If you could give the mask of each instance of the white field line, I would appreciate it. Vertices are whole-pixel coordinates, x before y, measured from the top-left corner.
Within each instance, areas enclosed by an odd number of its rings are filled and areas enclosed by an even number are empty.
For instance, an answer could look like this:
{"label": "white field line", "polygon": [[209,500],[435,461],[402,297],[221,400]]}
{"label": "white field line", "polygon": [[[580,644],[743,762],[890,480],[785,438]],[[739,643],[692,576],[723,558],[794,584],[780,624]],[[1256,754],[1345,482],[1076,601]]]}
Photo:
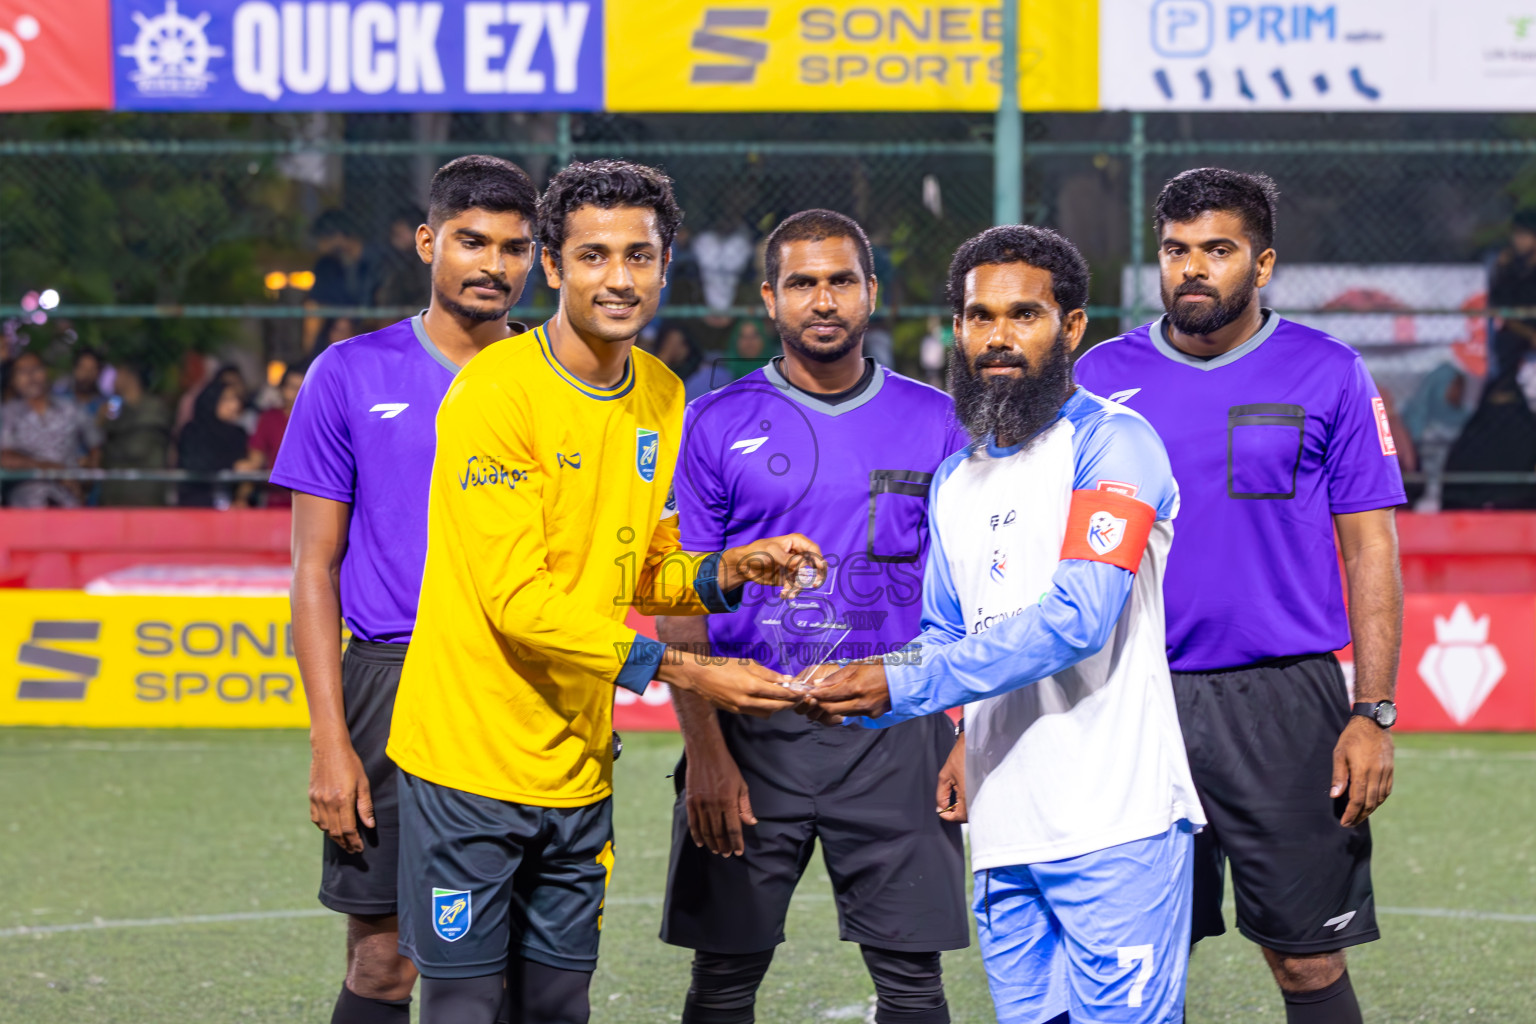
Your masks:
{"label": "white field line", "polygon": [[1439,908],[1417,908],[1377,907],[1377,913],[1389,915],[1446,918],[1518,923],[1536,923],[1536,914],[1520,914]]}
{"label": "white field line", "polygon": [[173,926],[332,916],[335,912],[322,908],[242,912],[219,914],[113,920],[108,920],[98,917],[89,922],[49,925],[12,927],[0,930],[0,938],[9,938],[73,932],[142,927]]}
{"label": "white field line", "polygon": [[[332,911],[322,908],[297,909],[116,920],[97,918],[90,922],[16,927],[0,929],[0,939],[142,927],[182,927],[192,925],[292,919],[340,917]],[[1521,914],[1438,908],[1377,907],[1377,912],[1384,915],[1443,918],[1530,924],[1536,924],[1536,914]],[[613,906],[658,906],[663,902],[660,896],[614,897],[606,902]],[[794,902],[824,902],[832,900],[829,895],[814,893],[794,896]]]}

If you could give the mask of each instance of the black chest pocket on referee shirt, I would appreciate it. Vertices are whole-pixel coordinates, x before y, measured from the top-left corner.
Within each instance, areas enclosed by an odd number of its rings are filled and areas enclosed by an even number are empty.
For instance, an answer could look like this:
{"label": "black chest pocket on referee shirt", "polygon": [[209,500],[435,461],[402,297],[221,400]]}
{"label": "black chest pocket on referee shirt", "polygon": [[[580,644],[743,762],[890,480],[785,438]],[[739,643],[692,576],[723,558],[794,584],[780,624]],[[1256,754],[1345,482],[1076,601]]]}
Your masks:
{"label": "black chest pocket on referee shirt", "polygon": [[904,470],[871,470],[870,475],[867,544],[867,555],[875,563],[914,563],[921,555],[922,537],[932,473]]}
{"label": "black chest pocket on referee shirt", "polygon": [[1279,500],[1295,498],[1296,480],[1303,450],[1306,418],[1304,407],[1292,404],[1252,404],[1229,407],[1228,426],[1227,488],[1229,497],[1234,499]]}

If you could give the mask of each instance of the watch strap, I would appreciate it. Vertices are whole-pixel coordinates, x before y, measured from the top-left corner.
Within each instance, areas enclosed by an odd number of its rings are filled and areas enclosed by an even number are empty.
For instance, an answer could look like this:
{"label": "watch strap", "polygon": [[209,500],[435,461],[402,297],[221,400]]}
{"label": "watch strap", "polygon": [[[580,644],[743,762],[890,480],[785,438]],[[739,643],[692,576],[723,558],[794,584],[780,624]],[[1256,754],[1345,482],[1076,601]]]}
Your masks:
{"label": "watch strap", "polygon": [[1382,728],[1389,728],[1391,725],[1383,725],[1378,716],[1379,709],[1384,705],[1393,705],[1394,701],[1388,700],[1369,702],[1353,702],[1351,709],[1351,716],[1356,716],[1368,718]]}

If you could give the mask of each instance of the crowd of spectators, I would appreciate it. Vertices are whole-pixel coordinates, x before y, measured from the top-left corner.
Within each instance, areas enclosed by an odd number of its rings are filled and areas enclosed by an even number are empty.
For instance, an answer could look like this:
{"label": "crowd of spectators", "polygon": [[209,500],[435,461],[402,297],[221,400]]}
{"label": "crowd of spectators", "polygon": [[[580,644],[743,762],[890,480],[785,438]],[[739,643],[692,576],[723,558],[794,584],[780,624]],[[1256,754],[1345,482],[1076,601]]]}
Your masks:
{"label": "crowd of spectators", "polygon": [[[1406,401],[1397,404],[1385,389],[1382,397],[1400,465],[1411,477],[1407,488],[1411,507],[1420,512],[1477,509],[1536,509],[1536,437],[1536,317],[1502,316],[1492,319],[1487,374],[1473,377],[1453,361],[1439,363],[1418,379]],[[1514,216],[1508,241],[1491,259],[1488,288],[1488,305],[1495,309],[1536,309],[1536,209],[1524,209]],[[1473,473],[1483,479],[1467,481]]]}
{"label": "crowd of spectators", "polygon": [[[317,311],[326,307],[426,308],[431,293],[430,268],[416,253],[416,232],[426,217],[419,208],[404,205],[390,219],[382,242],[368,243],[353,219],[341,210],[328,210],[317,218],[311,230],[317,259],[313,266],[313,282],[305,299],[306,308]],[[323,316],[316,314],[304,319],[302,346],[311,357],[326,346],[384,323],[356,323],[352,318]]]}
{"label": "crowd of spectators", "polygon": [[[1473,410],[1465,412],[1468,380],[1458,372],[1443,366],[1426,376],[1409,407],[1421,432],[1414,440],[1430,449],[1420,452],[1421,467],[1432,473],[1440,468],[1447,474],[1528,474],[1536,469],[1536,414],[1531,407],[1536,395],[1536,317],[1499,317],[1492,337],[1490,373]],[[1508,242],[1495,259],[1489,283],[1490,307],[1536,309],[1536,208],[1516,212]],[[1491,481],[1475,483],[1446,483],[1440,497],[1440,509],[1536,509],[1536,483]],[[1437,441],[1444,454],[1433,450]]]}
{"label": "crowd of spectators", "polygon": [[107,365],[94,350],[78,349],[70,373],[54,383],[41,356],[25,349],[0,366],[0,470],[92,469],[154,471],[178,468],[199,475],[199,479],[14,480],[0,488],[4,504],[12,507],[151,506],[171,504],[196,507],[285,506],[292,500],[288,490],[253,481],[213,479],[223,471],[259,473],[272,467],[306,368],[302,362],[280,368],[275,385],[265,381],[254,390],[237,364],[225,363],[206,373],[201,356],[190,360],[189,386],[174,405],[161,395],[150,372],[129,363]]}

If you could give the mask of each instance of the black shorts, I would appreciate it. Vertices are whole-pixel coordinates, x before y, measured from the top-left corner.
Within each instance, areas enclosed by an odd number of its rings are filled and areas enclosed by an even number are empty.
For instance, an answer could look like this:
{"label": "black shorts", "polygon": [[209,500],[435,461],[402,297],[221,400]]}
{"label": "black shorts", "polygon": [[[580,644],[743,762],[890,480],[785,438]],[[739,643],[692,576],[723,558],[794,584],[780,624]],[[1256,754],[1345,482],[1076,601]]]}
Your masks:
{"label": "black shorts", "polygon": [[820,838],[839,914],[841,939],[897,951],[926,952],[964,948],[970,943],[961,827],[941,820],[935,810],[937,775],[955,742],[953,727],[945,716],[932,716],[880,730],[810,726],[792,712],[782,712],[765,721],[721,714],[722,731],[745,779],[758,825],[743,827],[744,856],[724,858],[692,843],[684,794],[686,763],[679,762],[672,845],[661,938],[671,944],[722,954],[758,953],[782,943],[789,902]]}
{"label": "black shorts", "polygon": [[339,912],[361,916],[396,914],[396,880],[399,832],[398,815],[398,769],[386,755],[392,712],[408,645],[377,643],[353,639],[347,646],[342,662],[343,705],[349,736],[370,784],[376,827],[358,826],[365,849],[353,855],[344,851],[328,837],[323,837],[322,873],[318,900],[325,906]]}
{"label": "black shorts", "polygon": [[1238,669],[1205,673],[1172,673],[1172,681],[1191,771],[1210,825],[1196,835],[1192,940],[1225,932],[1221,911],[1224,862],[1231,861],[1238,930],[1258,944],[1281,953],[1304,954],[1330,951],[1378,939],[1370,872],[1371,837],[1368,822],[1351,829],[1339,825],[1348,797],[1330,798],[1333,751],[1350,714],[1346,685],[1335,656],[1327,654],[1276,660]]}
{"label": "black shorts", "polygon": [[442,786],[401,772],[400,949],[427,978],[479,977],[502,971],[513,954],[554,968],[590,972],[596,968],[604,899],[613,864],[611,799],[576,808],[550,808],[513,803]]}

